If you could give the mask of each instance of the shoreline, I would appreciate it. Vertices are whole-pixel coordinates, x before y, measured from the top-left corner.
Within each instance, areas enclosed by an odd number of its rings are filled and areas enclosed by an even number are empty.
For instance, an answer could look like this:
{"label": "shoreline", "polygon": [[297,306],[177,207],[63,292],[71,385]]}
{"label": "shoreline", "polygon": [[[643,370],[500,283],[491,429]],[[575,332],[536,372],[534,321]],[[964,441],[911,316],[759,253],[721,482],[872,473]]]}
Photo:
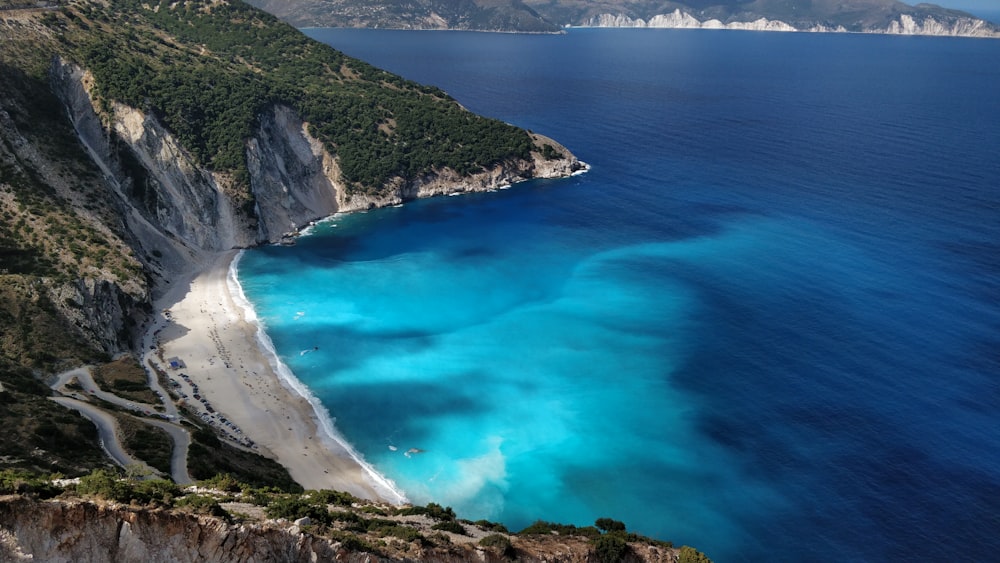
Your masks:
{"label": "shoreline", "polygon": [[329,489],[345,491],[362,498],[398,504],[407,502],[405,495],[372,467],[337,433],[325,408],[280,360],[235,276],[241,251],[231,250],[208,255],[204,268],[175,277],[166,292],[154,301],[154,321],[146,328],[143,338],[143,363],[167,374],[175,391],[183,394],[180,402],[228,440],[276,460],[288,470],[292,478],[306,489]]}
{"label": "shoreline", "polygon": [[[358,497],[398,505],[410,503],[404,492],[365,460],[338,431],[328,410],[302,381],[283,363],[238,280],[238,266],[244,249],[206,252],[201,266],[177,273],[164,283],[163,292],[153,298],[153,316],[142,335],[142,363],[150,375],[150,384],[159,386],[154,375],[157,371],[166,374],[174,395],[180,395],[177,406],[185,406],[231,445],[254,451],[273,459],[287,469],[292,479],[308,490],[330,489],[348,492]],[[296,232],[296,236],[308,235],[316,224],[335,219],[342,211],[311,222]],[[583,175],[593,169],[588,163],[577,161],[580,166],[561,178]],[[511,188],[512,183],[489,191]]]}

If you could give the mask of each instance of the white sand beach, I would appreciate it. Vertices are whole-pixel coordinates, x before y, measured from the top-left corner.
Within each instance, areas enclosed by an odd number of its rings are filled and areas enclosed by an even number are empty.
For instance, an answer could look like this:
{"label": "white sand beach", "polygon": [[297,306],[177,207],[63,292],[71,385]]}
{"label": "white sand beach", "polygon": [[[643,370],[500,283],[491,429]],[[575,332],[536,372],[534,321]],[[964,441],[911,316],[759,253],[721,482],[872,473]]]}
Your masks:
{"label": "white sand beach", "polygon": [[[257,340],[256,322],[247,322],[246,313],[231,293],[227,280],[229,268],[238,251],[217,254],[201,273],[182,279],[174,279],[165,295],[155,301],[156,321],[148,330],[144,340],[145,361],[155,363],[177,383],[176,390],[188,396],[183,400],[204,419],[230,439],[278,461],[287,468],[294,479],[307,489],[330,489],[346,491],[363,498],[399,503],[406,499],[372,469],[359,461],[344,442],[327,435],[320,424],[313,406],[300,394],[283,384]],[[178,365],[170,366],[170,360],[179,360]]]}

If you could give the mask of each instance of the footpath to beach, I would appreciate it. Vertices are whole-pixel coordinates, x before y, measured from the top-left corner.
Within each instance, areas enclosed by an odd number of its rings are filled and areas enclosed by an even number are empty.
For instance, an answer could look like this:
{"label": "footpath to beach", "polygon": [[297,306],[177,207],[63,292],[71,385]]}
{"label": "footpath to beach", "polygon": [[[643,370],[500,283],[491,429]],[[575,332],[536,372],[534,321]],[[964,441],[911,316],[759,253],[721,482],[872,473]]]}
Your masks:
{"label": "footpath to beach", "polygon": [[170,290],[155,302],[155,319],[144,337],[144,366],[166,374],[188,408],[231,442],[275,459],[287,468],[292,478],[307,489],[331,489],[349,492],[361,498],[399,503],[407,500],[372,468],[361,462],[344,442],[326,434],[309,400],[281,381],[272,362],[277,360],[264,354],[257,338],[258,324],[246,320],[247,310],[234,299],[228,279],[230,268],[238,250],[216,254],[201,272],[171,281]]}

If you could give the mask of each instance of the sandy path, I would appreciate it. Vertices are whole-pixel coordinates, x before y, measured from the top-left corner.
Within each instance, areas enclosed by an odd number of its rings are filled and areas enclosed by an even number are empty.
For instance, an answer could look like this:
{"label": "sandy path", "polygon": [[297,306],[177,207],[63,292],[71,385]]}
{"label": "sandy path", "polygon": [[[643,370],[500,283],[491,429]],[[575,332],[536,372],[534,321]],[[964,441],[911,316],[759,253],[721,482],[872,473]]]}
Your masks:
{"label": "sandy path", "polygon": [[[358,462],[344,445],[326,436],[319,427],[314,410],[307,400],[281,382],[258,344],[255,324],[246,322],[243,309],[235,302],[227,284],[229,266],[236,255],[236,250],[217,255],[209,266],[192,280],[173,280],[171,290],[155,303],[158,318],[149,330],[144,361],[155,363],[178,385],[176,389],[188,396],[186,402],[207,422],[230,438],[278,460],[298,483],[308,489],[330,489],[346,491],[363,498],[402,502],[402,497],[374,471]],[[184,367],[172,368],[168,362],[178,358]]]}

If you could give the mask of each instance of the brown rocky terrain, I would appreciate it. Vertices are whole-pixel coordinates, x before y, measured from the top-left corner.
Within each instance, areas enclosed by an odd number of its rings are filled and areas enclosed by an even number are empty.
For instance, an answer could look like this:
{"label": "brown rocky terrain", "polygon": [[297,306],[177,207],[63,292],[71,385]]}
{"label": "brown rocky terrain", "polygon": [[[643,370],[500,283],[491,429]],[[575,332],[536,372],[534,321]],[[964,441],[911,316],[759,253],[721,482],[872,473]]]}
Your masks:
{"label": "brown rocky terrain", "polygon": [[[108,502],[74,499],[34,500],[21,495],[0,496],[0,561],[45,561],[49,563],[139,561],[150,563],[191,563],[209,561],[217,563],[286,562],[290,563],[328,561],[379,563],[400,562],[451,563],[470,561],[491,562],[512,561],[558,563],[586,563],[607,560],[591,538],[554,534],[521,536],[496,533],[510,542],[494,546],[482,546],[477,539],[489,533],[467,523],[468,536],[443,531],[430,536],[432,519],[404,517],[415,532],[413,539],[374,538],[371,534],[341,536],[305,519],[293,523],[286,520],[256,520],[244,514],[237,519],[203,515],[172,509],[138,507]],[[667,544],[632,541],[613,561],[667,563],[698,561],[700,554],[689,548],[676,549]],[[246,505],[231,503],[228,508],[249,510]]]}

